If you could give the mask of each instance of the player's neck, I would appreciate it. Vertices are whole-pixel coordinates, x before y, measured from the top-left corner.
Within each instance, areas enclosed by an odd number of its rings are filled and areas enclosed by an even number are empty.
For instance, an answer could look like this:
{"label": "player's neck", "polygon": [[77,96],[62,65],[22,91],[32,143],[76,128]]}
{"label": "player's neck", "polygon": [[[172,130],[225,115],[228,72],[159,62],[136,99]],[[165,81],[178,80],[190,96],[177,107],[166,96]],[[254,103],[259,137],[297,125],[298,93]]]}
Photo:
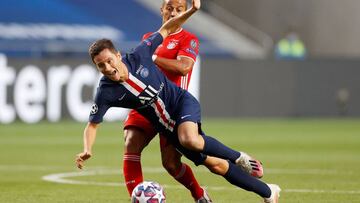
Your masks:
{"label": "player's neck", "polygon": [[181,26],[180,28],[175,31],[176,32],[170,33],[170,35],[174,35],[180,33],[181,32],[183,28]]}

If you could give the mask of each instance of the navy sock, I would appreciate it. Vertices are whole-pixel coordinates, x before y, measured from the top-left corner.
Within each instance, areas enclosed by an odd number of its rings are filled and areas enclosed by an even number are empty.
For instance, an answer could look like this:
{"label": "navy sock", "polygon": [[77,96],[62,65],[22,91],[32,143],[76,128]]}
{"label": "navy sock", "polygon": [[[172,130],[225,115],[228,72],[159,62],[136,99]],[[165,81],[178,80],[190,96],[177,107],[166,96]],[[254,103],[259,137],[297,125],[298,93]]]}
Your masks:
{"label": "navy sock", "polygon": [[238,159],[240,156],[240,152],[234,150],[226,146],[214,138],[209,136],[203,135],[202,136],[203,138],[205,143],[204,148],[202,152],[207,155],[208,155],[224,159],[229,160],[234,163],[236,159]]}
{"label": "navy sock", "polygon": [[224,176],[225,179],[232,184],[237,186],[248,191],[250,191],[254,192],[262,197],[267,198],[271,196],[271,191],[267,184],[251,176],[247,173],[242,170],[234,164],[229,161],[228,160],[229,165],[229,169],[228,170]]}

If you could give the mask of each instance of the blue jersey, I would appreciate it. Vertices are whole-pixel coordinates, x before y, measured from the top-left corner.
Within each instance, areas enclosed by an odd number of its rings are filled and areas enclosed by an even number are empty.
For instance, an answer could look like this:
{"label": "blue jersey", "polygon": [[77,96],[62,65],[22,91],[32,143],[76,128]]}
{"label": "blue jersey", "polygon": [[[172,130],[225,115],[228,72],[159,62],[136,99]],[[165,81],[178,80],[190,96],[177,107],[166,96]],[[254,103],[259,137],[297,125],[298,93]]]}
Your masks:
{"label": "blue jersey", "polygon": [[173,132],[177,125],[185,121],[200,122],[200,106],[197,100],[191,94],[177,86],[165,77],[165,76],[152,61],[152,56],[157,47],[162,43],[163,39],[160,33],[155,33],[145,40],[130,53],[123,56],[122,60],[129,72],[129,78],[123,82],[115,82],[109,79],[105,76],[101,78],[99,86],[96,93],[95,102],[90,112],[89,121],[95,123],[102,122],[104,116],[107,110],[111,107],[121,107],[135,109],[152,123],[157,131],[168,134]]}

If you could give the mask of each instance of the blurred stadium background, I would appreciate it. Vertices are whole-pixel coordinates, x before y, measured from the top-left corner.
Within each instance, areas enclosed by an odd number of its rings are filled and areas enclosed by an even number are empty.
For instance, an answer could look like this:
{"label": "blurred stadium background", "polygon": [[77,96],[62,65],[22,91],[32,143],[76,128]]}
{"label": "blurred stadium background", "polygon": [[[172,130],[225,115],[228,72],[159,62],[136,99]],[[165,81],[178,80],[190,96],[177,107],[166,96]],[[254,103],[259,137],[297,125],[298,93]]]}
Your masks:
{"label": "blurred stadium background", "polygon": [[[200,56],[195,80],[191,84],[193,93],[199,98],[205,123],[210,123],[210,133],[240,148],[256,154],[270,165],[270,181],[278,181],[289,188],[284,190],[285,202],[341,202],[360,202],[360,179],[356,173],[360,168],[358,156],[360,151],[360,46],[359,39],[360,0],[316,0],[311,1],[295,0],[203,0],[203,9],[184,26],[200,37]],[[157,30],[161,22],[159,11],[162,0],[0,0],[0,182],[0,202],[127,202],[125,189],[112,188],[96,193],[99,201],[89,200],[84,196],[70,198],[74,190],[86,190],[83,186],[55,185],[42,182],[41,178],[47,174],[74,170],[72,158],[81,148],[82,127],[87,120],[92,98],[99,76],[88,57],[87,52],[89,45],[96,39],[105,37],[113,39],[122,52],[130,51],[139,41],[144,33]],[[121,164],[122,137],[121,122],[127,110],[115,110],[109,113],[107,120],[118,122],[105,125],[100,139],[98,160],[93,162],[93,166],[120,168]],[[279,42],[291,32],[298,36],[304,48],[299,57],[279,56]],[[246,193],[240,193],[242,197],[225,196],[220,189],[210,189],[210,193],[220,202],[255,202],[256,198]],[[186,202],[190,199],[182,199],[169,187],[170,202]],[[160,168],[160,161],[153,163],[153,157],[146,155],[143,163]],[[100,177],[100,181],[120,182],[122,177],[115,175],[111,177]],[[176,185],[170,178],[165,180],[149,175],[163,184]],[[147,152],[159,155],[156,143],[152,144]],[[200,179],[206,183],[209,174],[203,174],[200,169]],[[216,179],[212,185],[231,187]],[[49,195],[44,197],[40,191],[47,188]],[[84,193],[91,196],[96,188]],[[324,183],[318,178],[328,179]],[[45,161],[35,161],[37,157]],[[17,191],[28,188],[22,192]]]}

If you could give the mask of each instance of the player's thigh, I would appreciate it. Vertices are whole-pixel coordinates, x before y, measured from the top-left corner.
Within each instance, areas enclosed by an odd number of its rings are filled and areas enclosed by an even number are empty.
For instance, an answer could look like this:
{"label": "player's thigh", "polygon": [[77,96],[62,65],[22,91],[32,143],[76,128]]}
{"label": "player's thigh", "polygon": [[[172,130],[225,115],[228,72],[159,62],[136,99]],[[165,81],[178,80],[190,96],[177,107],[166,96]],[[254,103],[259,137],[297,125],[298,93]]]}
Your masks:
{"label": "player's thigh", "polygon": [[142,151],[148,144],[153,138],[156,134],[150,134],[146,132],[140,128],[136,127],[129,127],[125,129],[124,130],[124,151],[130,153],[141,153]]}
{"label": "player's thigh", "polygon": [[143,149],[153,138],[157,133],[150,122],[144,117],[136,111],[132,110],[129,114],[124,124],[124,135],[125,143],[124,141],[125,147],[125,152],[140,153]]}

